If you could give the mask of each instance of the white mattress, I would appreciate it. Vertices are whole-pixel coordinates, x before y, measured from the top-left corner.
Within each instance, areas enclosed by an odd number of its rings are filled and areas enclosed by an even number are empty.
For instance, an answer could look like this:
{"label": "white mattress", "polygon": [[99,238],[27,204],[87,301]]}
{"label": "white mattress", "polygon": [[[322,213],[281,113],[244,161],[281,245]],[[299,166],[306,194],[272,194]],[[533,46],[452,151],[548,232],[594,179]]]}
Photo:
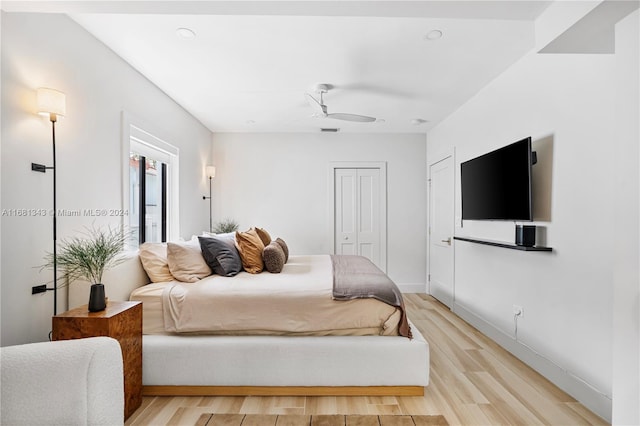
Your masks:
{"label": "white mattress", "polygon": [[379,335],[398,336],[399,309],[374,299],[361,299],[345,301],[332,300],[333,275],[330,257],[325,255],[313,256],[292,256],[280,274],[263,273],[253,274],[242,272],[234,277],[210,276],[196,283],[171,282],[149,284],[133,291],[129,300],[143,301],[143,334],[196,333],[231,335],[283,335],[310,336]]}

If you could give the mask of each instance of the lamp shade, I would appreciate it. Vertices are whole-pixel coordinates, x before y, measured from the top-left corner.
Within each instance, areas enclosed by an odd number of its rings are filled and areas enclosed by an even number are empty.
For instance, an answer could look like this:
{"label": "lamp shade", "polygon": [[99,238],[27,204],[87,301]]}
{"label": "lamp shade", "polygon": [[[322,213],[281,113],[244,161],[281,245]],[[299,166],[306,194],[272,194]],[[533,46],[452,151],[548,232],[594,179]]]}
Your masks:
{"label": "lamp shade", "polygon": [[214,178],[216,174],[216,170],[215,166],[207,166],[206,169],[206,174],[208,178]]}
{"label": "lamp shade", "polygon": [[64,116],[66,112],[66,99],[65,94],[54,89],[46,88],[37,88],[37,99],[38,113],[43,115],[52,114],[58,116]]}

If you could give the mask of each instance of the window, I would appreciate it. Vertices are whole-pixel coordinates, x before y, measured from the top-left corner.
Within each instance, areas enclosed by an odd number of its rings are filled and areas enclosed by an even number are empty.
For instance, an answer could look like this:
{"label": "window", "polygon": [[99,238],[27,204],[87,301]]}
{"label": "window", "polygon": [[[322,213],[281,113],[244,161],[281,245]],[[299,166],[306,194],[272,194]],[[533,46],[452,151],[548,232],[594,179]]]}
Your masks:
{"label": "window", "polygon": [[123,187],[125,204],[128,208],[128,227],[131,232],[131,238],[128,244],[130,248],[137,248],[142,242],[163,242],[169,240],[175,240],[179,234],[178,223],[178,149],[133,123],[128,115],[123,113],[123,149],[127,154],[127,164]]}
{"label": "window", "polygon": [[146,157],[134,151],[130,151],[129,172],[130,187],[130,201],[129,228],[132,232],[132,241],[143,242],[163,242],[167,240],[167,164],[158,160]]}

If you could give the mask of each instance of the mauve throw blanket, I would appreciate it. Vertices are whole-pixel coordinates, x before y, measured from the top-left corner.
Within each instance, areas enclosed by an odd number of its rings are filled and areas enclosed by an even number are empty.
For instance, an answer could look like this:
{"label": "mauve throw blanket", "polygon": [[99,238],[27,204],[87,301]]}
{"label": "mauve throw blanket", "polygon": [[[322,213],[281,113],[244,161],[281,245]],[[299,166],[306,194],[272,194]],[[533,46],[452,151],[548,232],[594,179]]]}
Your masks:
{"label": "mauve throw blanket", "polygon": [[412,338],[411,332],[407,317],[401,292],[394,282],[368,259],[362,256],[350,255],[331,255],[333,270],[333,300],[349,300],[363,298],[373,298],[400,309],[401,313],[401,319],[398,329],[401,336]]}

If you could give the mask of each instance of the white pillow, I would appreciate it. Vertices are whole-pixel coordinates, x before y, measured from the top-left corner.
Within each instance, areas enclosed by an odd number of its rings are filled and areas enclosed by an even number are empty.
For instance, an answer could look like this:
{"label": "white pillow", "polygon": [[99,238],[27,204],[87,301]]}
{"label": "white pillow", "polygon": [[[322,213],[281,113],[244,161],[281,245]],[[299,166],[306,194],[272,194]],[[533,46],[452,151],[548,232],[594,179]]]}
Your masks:
{"label": "white pillow", "polygon": [[201,236],[210,237],[227,238],[231,239],[235,239],[235,231],[226,233],[221,233],[217,234],[212,232],[204,231],[203,231]]}

